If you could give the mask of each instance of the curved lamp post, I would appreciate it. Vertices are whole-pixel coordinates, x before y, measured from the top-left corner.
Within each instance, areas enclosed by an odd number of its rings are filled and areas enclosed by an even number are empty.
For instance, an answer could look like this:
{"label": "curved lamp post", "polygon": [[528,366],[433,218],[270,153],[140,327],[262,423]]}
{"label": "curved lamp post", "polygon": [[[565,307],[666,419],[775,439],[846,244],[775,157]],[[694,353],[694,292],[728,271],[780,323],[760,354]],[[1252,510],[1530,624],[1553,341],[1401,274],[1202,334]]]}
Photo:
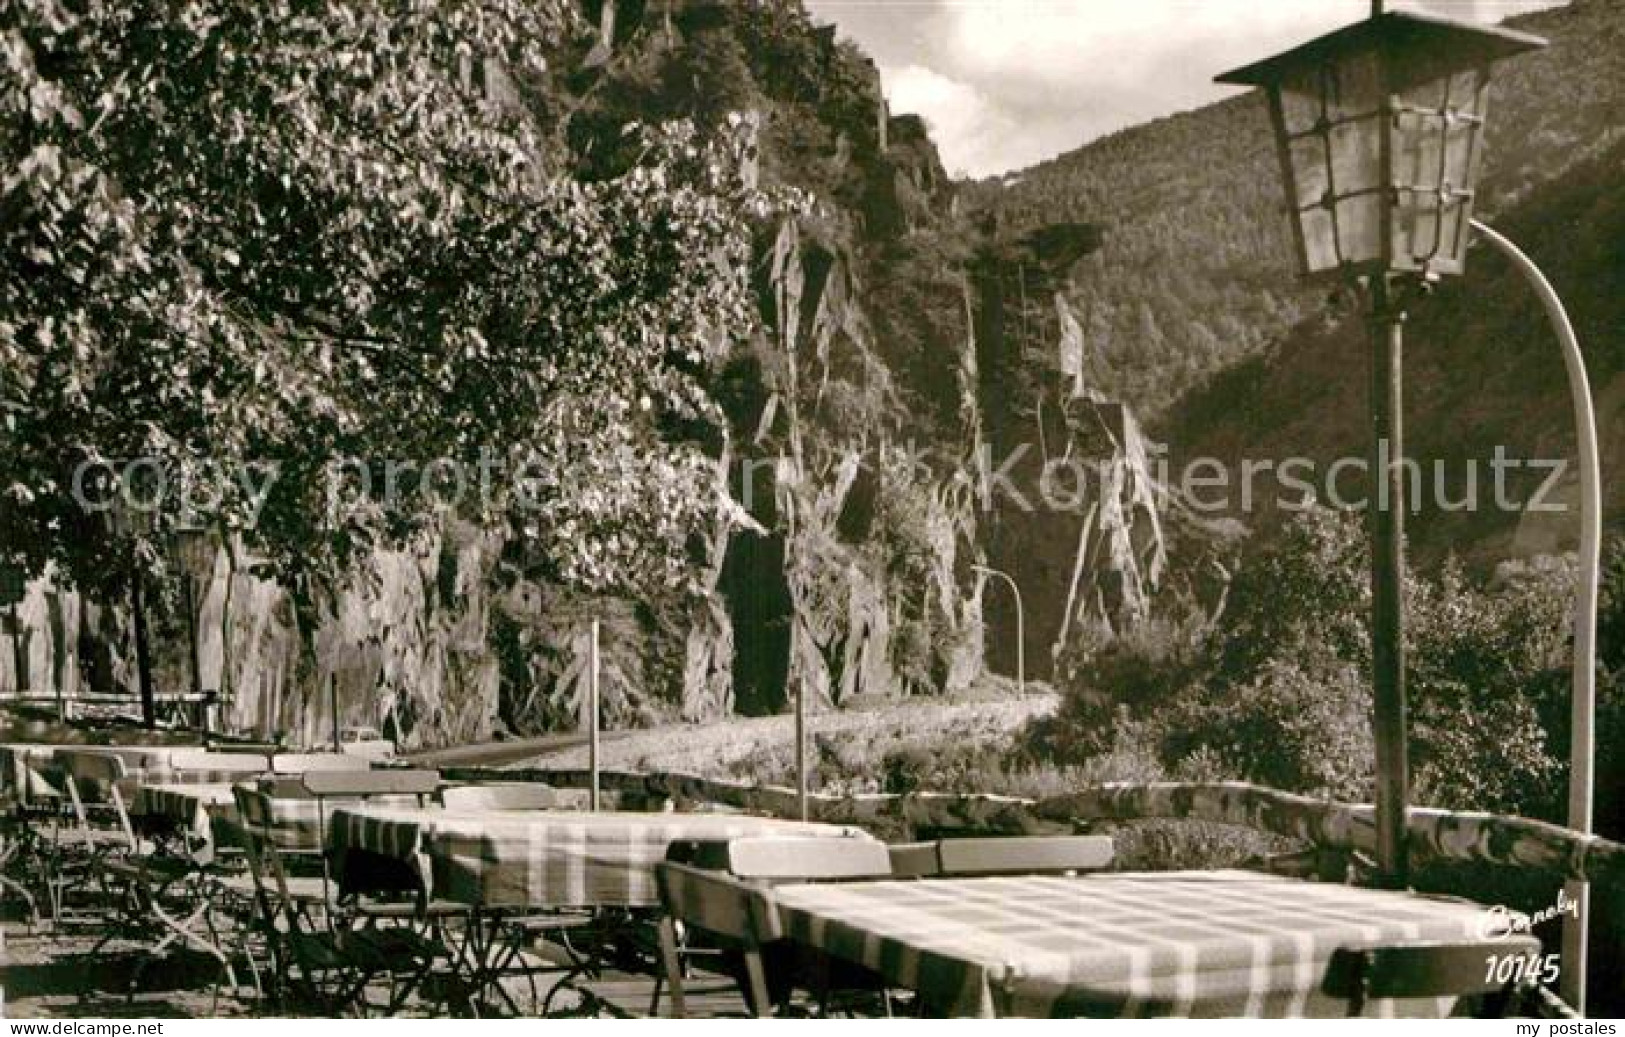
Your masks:
{"label": "curved lamp post", "polygon": [[[1601,516],[1599,447],[1588,376],[1578,341],[1560,298],[1536,264],[1507,238],[1476,219],[1470,225],[1514,265],[1535,290],[1563,351],[1574,413],[1580,466],[1581,526],[1579,553],[1579,581],[1574,621],[1568,827],[1588,835],[1592,831],[1594,790],[1596,633],[1600,570]],[[1575,914],[1564,914],[1562,992],[1565,1000],[1583,1014],[1585,1008],[1589,905],[1589,882],[1571,879],[1566,886],[1567,897],[1576,905]]]}
{"label": "curved lamp post", "polygon": [[[1403,602],[1402,337],[1405,298],[1421,284],[1463,272],[1484,131],[1491,65],[1546,44],[1530,34],[1383,10],[1382,0],[1374,0],[1371,17],[1271,58],[1222,75],[1219,82],[1261,86],[1266,91],[1301,275],[1337,278],[1366,290],[1372,312],[1372,472],[1377,484],[1370,498],[1374,727],[1377,762],[1377,856],[1382,878],[1396,887],[1407,884],[1406,817],[1408,786]],[[1586,528],[1582,536],[1582,565],[1588,570],[1576,619],[1575,769],[1571,786],[1571,820],[1590,821],[1590,714],[1595,596],[1595,443],[1589,440],[1591,401],[1578,351],[1556,298],[1525,257],[1513,250],[1513,262],[1533,278],[1564,343],[1581,431]],[[1584,933],[1566,933],[1565,989],[1572,1004],[1583,1012]],[[1494,245],[1509,249],[1510,243],[1480,226]]]}
{"label": "curved lamp post", "polygon": [[1025,689],[1024,609],[1021,593],[1018,585],[1007,573],[981,564],[973,564],[969,567],[974,571],[982,574],[1001,578],[1009,587],[1013,595],[1016,608],[1017,628],[1017,665],[1018,693],[1024,695]]}

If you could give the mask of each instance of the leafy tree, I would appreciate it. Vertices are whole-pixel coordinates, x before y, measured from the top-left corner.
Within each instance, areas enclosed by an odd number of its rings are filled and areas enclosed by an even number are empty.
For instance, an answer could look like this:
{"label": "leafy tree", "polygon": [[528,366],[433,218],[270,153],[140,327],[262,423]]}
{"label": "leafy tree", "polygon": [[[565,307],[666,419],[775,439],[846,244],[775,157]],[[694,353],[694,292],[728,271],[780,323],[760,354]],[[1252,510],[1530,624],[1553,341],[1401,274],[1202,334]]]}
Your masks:
{"label": "leafy tree", "polygon": [[[0,451],[0,538],[36,572],[53,557],[70,580],[93,586],[125,570],[130,557],[157,566],[163,532],[184,520],[242,532],[281,574],[333,575],[370,548],[407,538],[453,496],[447,466],[423,473],[432,458],[463,464],[464,492],[452,504],[477,518],[508,520],[539,571],[590,589],[680,581],[690,536],[724,497],[710,455],[720,420],[701,379],[749,318],[743,280],[753,193],[738,174],[738,148],[705,145],[681,129],[646,133],[640,162],[611,179],[582,183],[547,143],[548,54],[581,30],[565,0],[484,0],[455,4],[202,0],[181,3],[0,0],[0,393],[6,401],[5,449]],[[149,522],[109,534],[75,499],[74,475],[86,464],[140,457],[154,480],[191,487],[189,508],[171,492]],[[262,500],[245,471],[276,474]],[[466,484],[478,474],[495,475],[490,494]],[[400,461],[392,490],[383,459]]]}

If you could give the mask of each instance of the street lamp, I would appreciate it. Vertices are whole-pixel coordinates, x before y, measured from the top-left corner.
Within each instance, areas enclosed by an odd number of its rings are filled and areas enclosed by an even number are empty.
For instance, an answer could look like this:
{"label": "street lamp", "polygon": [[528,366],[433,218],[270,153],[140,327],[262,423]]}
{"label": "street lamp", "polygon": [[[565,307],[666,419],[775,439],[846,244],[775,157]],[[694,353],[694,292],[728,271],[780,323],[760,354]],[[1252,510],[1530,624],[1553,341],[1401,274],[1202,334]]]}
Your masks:
{"label": "street lamp", "polygon": [[1546,45],[1539,36],[1384,10],[1376,0],[1371,17],[1269,58],[1219,76],[1218,82],[1260,86],[1266,91],[1301,274],[1364,284],[1372,311],[1371,450],[1374,491],[1368,495],[1373,550],[1371,570],[1374,722],[1377,763],[1377,858],[1384,882],[1403,887],[1408,881],[1405,817],[1408,788],[1403,599],[1402,336],[1405,294],[1420,283],[1463,271],[1487,112],[1490,67],[1494,62]]}
{"label": "street lamp", "polygon": [[20,699],[25,691],[26,662],[23,656],[20,638],[20,618],[18,607],[25,599],[27,591],[26,573],[22,566],[0,559],[0,606],[8,610],[8,624],[16,682],[15,693]]}
{"label": "street lamp", "polygon": [[130,486],[126,483],[120,487],[119,497],[107,513],[109,529],[115,540],[129,540],[128,585],[136,657],[137,679],[143,727],[150,730],[156,727],[156,709],[144,598],[142,561],[139,540],[150,532],[154,524],[150,506],[142,506],[130,498]]}
{"label": "street lamp", "polygon": [[205,528],[181,524],[172,531],[170,538],[181,575],[182,607],[186,614],[189,651],[189,672],[192,694],[201,700],[202,692],[200,649],[198,626],[196,582],[200,576],[206,580],[211,576],[216,556],[215,542]]}
{"label": "street lamp", "polygon": [[[1592,832],[1594,787],[1596,640],[1602,522],[1598,435],[1584,357],[1566,311],[1554,288],[1533,261],[1509,239],[1476,219],[1472,227],[1516,268],[1537,294],[1563,352],[1575,419],[1580,467],[1581,527],[1579,546],[1579,581],[1574,617],[1568,819],[1568,827],[1588,835]],[[1583,1016],[1587,997],[1587,936],[1589,920],[1589,883],[1583,879],[1571,879],[1567,884],[1568,899],[1576,905],[1574,913],[1564,916],[1562,957],[1570,965],[1562,972],[1562,997]]]}
{"label": "street lamp", "polygon": [[1019,587],[1012,577],[1002,571],[980,564],[973,564],[969,567],[974,571],[987,576],[999,577],[1006,583],[1012,592],[1016,609],[1017,627],[1017,666],[1018,694],[1025,695],[1024,607]]}

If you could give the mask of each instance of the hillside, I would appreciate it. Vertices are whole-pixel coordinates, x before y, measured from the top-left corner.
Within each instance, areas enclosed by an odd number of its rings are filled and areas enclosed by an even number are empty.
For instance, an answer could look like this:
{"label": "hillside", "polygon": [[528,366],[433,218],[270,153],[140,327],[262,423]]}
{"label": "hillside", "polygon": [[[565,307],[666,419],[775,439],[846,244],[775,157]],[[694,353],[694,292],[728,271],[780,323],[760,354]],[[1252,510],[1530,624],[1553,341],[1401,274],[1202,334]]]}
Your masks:
{"label": "hillside", "polygon": [[[864,698],[958,693],[983,677],[979,527],[957,462],[977,441],[982,403],[965,373],[971,340],[964,267],[975,246],[953,214],[953,189],[921,120],[888,114],[873,63],[808,17],[799,2],[578,0],[517,8],[511,38],[475,39],[490,68],[436,70],[443,99],[423,100],[392,64],[356,58],[366,85],[419,99],[372,109],[375,128],[289,136],[289,149],[255,159],[253,175],[334,177],[333,140],[361,152],[422,129],[414,112],[449,105],[493,136],[443,130],[421,162],[399,162],[400,147],[364,168],[395,167],[434,198],[372,221],[390,232],[434,221],[466,200],[459,146],[496,140],[546,176],[517,178],[505,167],[478,175],[578,203],[568,214],[516,203],[512,217],[472,219],[449,240],[490,251],[454,272],[424,274],[440,247],[390,239],[400,272],[381,287],[370,256],[345,251],[357,289],[336,292],[337,275],[300,281],[360,306],[386,287],[402,302],[388,334],[343,332],[370,349],[426,350],[467,367],[440,387],[423,376],[420,353],[396,367],[401,397],[368,386],[382,362],[354,360],[355,386],[307,359],[306,335],[266,336],[289,354],[267,356],[257,337],[228,337],[251,376],[297,374],[318,417],[341,397],[361,404],[346,429],[423,422],[414,439],[345,442],[366,458],[468,445],[491,429],[501,450],[557,449],[536,482],[546,515],[407,508],[364,536],[333,536],[309,501],[274,502],[261,516],[205,514],[207,533],[183,550],[165,534],[181,517],[111,531],[50,522],[33,487],[64,487],[62,429],[85,423],[74,378],[45,408],[9,407],[58,347],[50,321],[82,291],[78,268],[42,288],[35,249],[12,251],[0,300],[40,300],[42,331],[0,359],[8,448],[16,490],[0,509],[0,563],[28,559],[0,691],[53,701],[87,694],[218,690],[228,725],[315,742],[335,723],[375,727],[411,746],[574,728],[585,711],[590,644],[597,643],[606,723],[613,728],[781,711],[795,695],[822,709]],[[143,370],[124,378],[110,360],[87,375],[111,403],[95,412],[124,457],[142,453],[129,430],[164,425],[164,439],[206,457],[274,448],[313,455],[293,470],[312,474],[328,461],[319,421],[303,415],[232,438],[217,434],[221,417],[256,413],[140,349],[113,358]],[[237,226],[236,181],[205,158],[220,108],[186,96],[185,121],[155,117],[199,179],[221,184],[219,213],[188,226]],[[73,118],[49,124],[67,149],[110,164],[145,151],[141,124],[115,148],[97,135],[110,124]],[[78,60],[51,60],[34,94],[95,96]],[[44,201],[16,236],[55,240],[66,205],[41,176]],[[495,310],[458,314],[472,346],[437,353],[449,306],[440,291]],[[279,210],[242,219],[242,235],[302,232],[333,221],[289,219]],[[246,10],[236,48],[260,60],[293,61],[257,38],[281,27],[254,23]],[[312,22],[364,56],[388,33],[351,33],[342,12]],[[102,18],[82,30],[140,71],[151,69]],[[195,202],[140,166],[117,171],[182,210]],[[599,560],[670,546],[671,572],[643,559],[608,578]],[[176,333],[202,372],[221,368],[222,342]],[[425,39],[460,25],[457,5],[417,7]],[[298,93],[314,122],[356,106],[351,96]],[[518,300],[543,306],[581,305],[533,323],[504,316]],[[302,568],[331,542],[352,548],[316,579]],[[49,31],[47,10],[31,47],[71,50],[83,41]],[[640,355],[620,364],[611,322],[624,317]],[[81,558],[123,536],[121,570]],[[283,270],[227,248],[220,269]],[[527,385],[518,373],[567,382],[569,398]],[[206,422],[165,401],[180,397],[219,412]],[[464,399],[470,414],[448,436],[441,415]],[[514,345],[501,364],[482,362],[494,337]],[[563,288],[524,270],[553,259]],[[8,111],[32,112],[26,90],[6,92]],[[619,393],[607,373],[660,386]],[[553,345],[577,351],[581,368],[551,359]],[[568,253],[581,240],[604,244],[596,259]],[[591,231],[572,230],[570,219],[590,208]],[[368,189],[357,203],[395,205]],[[489,289],[475,275],[517,282]],[[605,447],[582,430],[622,439]],[[339,75],[321,89],[352,90]],[[535,237],[503,239],[518,224]]]}
{"label": "hillside", "polygon": [[[1292,276],[1274,152],[1260,98],[1251,94],[1122,132],[1008,178],[976,184],[969,193],[1007,236],[1049,223],[1092,221],[1104,227],[1101,248],[1071,268],[1068,295],[1085,328],[1095,383],[1139,407],[1156,435],[1169,441],[1174,461],[1198,456],[1282,458],[1300,453],[1320,460],[1363,451],[1362,411],[1366,376],[1359,324]],[[1617,0],[1581,0],[1567,7],[1525,16],[1511,24],[1550,38],[1550,48],[1503,65],[1496,80],[1479,215],[1511,233],[1544,266],[1570,304],[1605,412],[1620,393],[1608,386],[1620,354],[1621,227],[1616,199],[1625,102],[1625,5]],[[1481,249],[1467,278],[1416,308],[1407,363],[1409,432],[1420,456],[1457,461],[1504,443],[1512,457],[1571,451],[1562,367],[1532,297]],[[1424,516],[1420,537],[1499,537],[1490,547],[1507,547],[1515,529],[1491,516],[1457,518],[1436,527]],[[1551,536],[1526,529],[1525,544],[1552,545]],[[1622,455],[1616,446],[1606,460],[1615,471]]]}
{"label": "hillside", "polygon": [[[649,123],[690,119],[704,138],[737,144],[763,200],[734,266],[723,257],[716,283],[741,285],[738,318],[699,337],[726,344],[690,375],[720,419],[649,418],[648,440],[696,452],[742,505],[681,540],[688,582],[613,590],[575,586],[488,515],[440,517],[413,540],[372,551],[341,581],[289,580],[239,528],[186,559],[157,561],[170,548],[146,538],[155,683],[221,691],[231,723],[310,739],[326,730],[332,693],[344,723],[378,727],[422,746],[571,728],[580,717],[591,627],[601,623],[606,712],[613,727],[782,711],[797,693],[826,708],[884,697],[957,695],[994,671],[1037,677],[1147,616],[1154,595],[1170,586],[1211,598],[1211,545],[1234,531],[1160,507],[1141,424],[1183,456],[1333,456],[1360,446],[1361,332],[1290,277],[1271,146],[1256,98],[1243,97],[1124,132],[1000,183],[951,183],[922,120],[888,112],[874,63],[792,1],[579,2],[542,68],[503,87],[503,105],[521,106],[550,172],[595,194],[634,184]],[[1625,0],[1587,1],[1520,21],[1555,44],[1507,69],[1493,127],[1485,207],[1544,261],[1574,303],[1610,416],[1625,404],[1620,309],[1619,109],[1625,89]],[[1527,299],[1495,263],[1477,259],[1467,284],[1446,287],[1415,317],[1411,373],[1414,442],[1443,456],[1568,449],[1560,368]],[[120,600],[31,571],[0,692],[133,694],[140,668],[130,612]],[[988,493],[977,463],[1026,449],[1011,475],[1030,490],[1053,457],[1098,463],[1104,490],[1070,508],[1027,509]],[[40,556],[40,525],[13,507],[0,527],[28,557]],[[1509,522],[1474,516],[1453,520],[1491,547],[1517,533]],[[1026,598],[1021,652],[1013,600],[987,567],[1009,576]],[[370,408],[380,422],[437,413],[427,405]],[[286,503],[287,542],[319,536],[293,520],[315,512]],[[149,373],[159,391],[188,392],[167,368]],[[643,479],[621,472],[615,495],[636,500]],[[202,420],[184,429],[199,450],[216,449]],[[318,407],[334,395],[319,369],[308,398]],[[1552,531],[1528,524],[1522,544],[1552,545]],[[127,381],[105,378],[107,396],[122,407]],[[402,292],[403,319],[416,319],[418,294]],[[568,522],[551,522],[548,534],[569,547]],[[39,420],[39,443],[52,445],[58,425]],[[499,377],[483,384],[497,397],[514,389]],[[289,435],[297,450],[316,449],[318,438]],[[471,269],[502,272],[505,263],[483,258]]]}

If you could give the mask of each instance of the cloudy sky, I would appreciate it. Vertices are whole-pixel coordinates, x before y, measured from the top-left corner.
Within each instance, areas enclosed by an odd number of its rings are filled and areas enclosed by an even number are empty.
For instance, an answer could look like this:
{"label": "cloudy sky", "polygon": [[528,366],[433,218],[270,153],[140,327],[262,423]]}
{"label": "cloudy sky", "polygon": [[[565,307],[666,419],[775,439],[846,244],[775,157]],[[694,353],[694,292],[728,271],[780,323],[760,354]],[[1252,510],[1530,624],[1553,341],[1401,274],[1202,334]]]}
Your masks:
{"label": "cloudy sky", "polygon": [[[855,39],[879,64],[893,113],[921,113],[930,124],[950,173],[981,176],[1022,168],[1121,128],[1217,100],[1236,91],[1210,82],[1214,75],[1367,15],[1370,0],[806,0],[816,21],[837,24],[841,35]],[[1392,0],[1390,9],[1422,11],[1486,23],[1562,0]]]}

